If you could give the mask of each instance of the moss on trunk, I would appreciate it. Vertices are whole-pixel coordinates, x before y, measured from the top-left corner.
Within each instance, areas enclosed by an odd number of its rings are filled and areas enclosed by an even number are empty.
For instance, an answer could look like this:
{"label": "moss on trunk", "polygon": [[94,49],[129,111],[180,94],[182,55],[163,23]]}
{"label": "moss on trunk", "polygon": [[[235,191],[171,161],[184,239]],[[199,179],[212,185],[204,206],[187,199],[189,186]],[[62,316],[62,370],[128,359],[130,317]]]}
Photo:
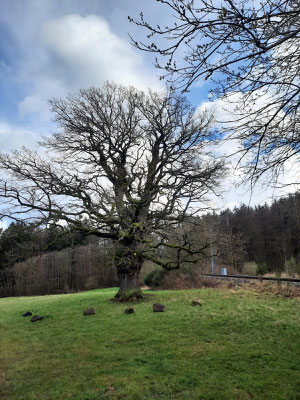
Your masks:
{"label": "moss on trunk", "polygon": [[139,288],[135,288],[137,289],[127,289],[129,290],[122,289],[124,290],[119,289],[119,290],[115,296],[114,299],[114,301],[119,302],[124,302],[137,301],[143,299],[144,297],[142,290]]}
{"label": "moss on trunk", "polygon": [[143,298],[143,294],[140,288],[139,280],[140,268],[136,269],[118,270],[118,274],[120,281],[120,286],[119,290],[115,296],[114,301],[122,302],[131,301],[135,301],[139,300]]}

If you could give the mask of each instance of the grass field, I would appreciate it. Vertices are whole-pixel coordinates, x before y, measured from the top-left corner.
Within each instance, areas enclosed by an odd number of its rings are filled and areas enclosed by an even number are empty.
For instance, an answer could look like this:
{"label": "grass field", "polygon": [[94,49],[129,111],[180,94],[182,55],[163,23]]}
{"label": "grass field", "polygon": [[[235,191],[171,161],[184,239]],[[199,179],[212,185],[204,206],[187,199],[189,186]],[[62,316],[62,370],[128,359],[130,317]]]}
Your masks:
{"label": "grass field", "polygon": [[[77,294],[0,299],[0,396],[1,400],[24,399],[74,399],[78,400],[117,399],[142,400],[146,399],[185,400],[277,399],[300,400],[300,300],[296,298],[287,299],[244,289],[229,290],[215,289],[152,292],[146,301],[134,305],[135,313],[128,315],[124,314],[125,305],[110,302],[116,289],[107,289],[84,292]],[[27,310],[45,317],[42,321],[31,323],[29,318],[21,317]],[[153,302],[161,302],[166,305],[165,313],[152,313]],[[90,316],[82,316],[83,309],[94,307],[97,314]],[[199,297],[203,302],[202,307],[191,307],[191,300]]]}

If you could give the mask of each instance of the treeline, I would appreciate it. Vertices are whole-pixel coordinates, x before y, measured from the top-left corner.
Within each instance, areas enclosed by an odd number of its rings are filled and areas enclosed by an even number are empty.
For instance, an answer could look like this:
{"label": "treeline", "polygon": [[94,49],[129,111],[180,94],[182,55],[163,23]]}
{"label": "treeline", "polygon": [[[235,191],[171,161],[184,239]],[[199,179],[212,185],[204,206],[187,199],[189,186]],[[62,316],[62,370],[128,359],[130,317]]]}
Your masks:
{"label": "treeline", "polygon": [[[233,210],[226,210],[218,214],[209,214],[197,219],[190,220],[185,228],[189,233],[191,240],[203,244],[203,250],[195,264],[182,265],[180,271],[172,274],[186,276],[211,271],[212,254],[216,273],[220,273],[221,267],[226,267],[228,273],[265,274],[269,272],[276,273],[285,272],[290,275],[300,274],[300,192],[276,201],[271,205],[265,204],[254,208],[243,205]],[[23,223],[13,223],[5,230],[0,231],[0,296],[36,295],[77,291],[101,287],[118,286],[116,270],[113,264],[114,249],[112,244],[94,237],[86,237],[79,233],[70,231],[61,236],[61,231],[55,228],[43,229]],[[150,275],[146,281],[156,285],[167,273],[157,266],[148,264],[146,270]],[[143,272],[142,281],[148,275]],[[172,255],[166,253],[166,258]]]}
{"label": "treeline", "polygon": [[[112,243],[93,237],[86,237],[77,232],[66,232],[62,237],[59,228],[43,229],[23,223],[13,223],[0,234],[0,296],[39,295],[65,293],[102,287],[118,286],[118,281],[116,269],[113,263],[114,247]],[[216,272],[220,272],[221,266],[228,265],[229,272],[233,273],[244,262],[245,254],[243,241],[239,235],[231,232],[222,232],[217,221],[213,221],[209,218],[191,220],[179,229],[178,237],[182,236],[183,232],[189,232],[190,240],[201,244],[204,250],[198,257],[194,265],[182,263],[179,273],[186,276],[209,271],[211,263],[210,253],[213,247],[216,266]],[[155,282],[168,275],[160,274],[160,268],[148,261],[143,267],[140,279],[142,284],[149,273],[154,274]],[[173,250],[169,248],[165,253],[166,258],[174,258]],[[212,232],[211,224],[215,225]]]}
{"label": "treeline", "polygon": [[13,223],[5,230],[0,232],[0,297],[10,296],[37,295],[64,293],[96,288],[116,286],[118,282],[116,271],[112,264],[112,249],[110,244],[92,237],[85,237],[77,232],[66,232],[62,237],[60,229],[41,229],[29,224],[21,223]]}
{"label": "treeline", "polygon": [[296,193],[275,201],[270,205],[266,204],[258,206],[254,208],[243,205],[233,210],[225,210],[219,216],[215,216],[223,232],[232,232],[233,235],[239,235],[243,240],[245,253],[245,261],[257,263],[258,272],[262,274],[269,272],[286,272],[291,275],[296,273],[300,273],[300,193]]}
{"label": "treeline", "polygon": [[202,240],[203,244],[210,241],[211,245],[206,249],[206,257],[199,259],[199,263],[193,267],[183,266],[180,271],[174,271],[169,273],[158,267],[147,276],[146,283],[151,286],[171,287],[171,285],[185,287],[185,281],[199,280],[199,272],[211,272],[212,257],[214,262],[215,273],[220,273],[222,267],[226,267],[228,274],[264,275],[270,273],[279,275],[285,273],[289,276],[300,276],[300,193],[296,193],[275,201],[270,205],[266,204],[255,207],[249,207],[242,205],[232,210],[227,209],[219,214],[207,214],[195,223],[194,233],[198,240]]}
{"label": "treeline", "polygon": [[33,295],[67,293],[83,290],[117,286],[118,280],[115,268],[111,265],[108,250],[93,243],[88,245],[83,245],[58,251],[49,252],[14,265],[11,271],[14,278],[13,294],[17,296],[24,295]]}

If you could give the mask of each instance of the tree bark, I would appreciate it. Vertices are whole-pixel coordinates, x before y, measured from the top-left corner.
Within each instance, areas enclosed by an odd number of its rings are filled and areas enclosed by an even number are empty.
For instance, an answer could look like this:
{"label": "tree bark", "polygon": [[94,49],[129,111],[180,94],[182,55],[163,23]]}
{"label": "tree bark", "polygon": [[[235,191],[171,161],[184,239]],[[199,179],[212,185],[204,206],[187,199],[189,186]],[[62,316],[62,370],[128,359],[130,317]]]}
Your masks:
{"label": "tree bark", "polygon": [[119,290],[113,299],[116,301],[122,302],[131,301],[135,301],[143,298],[143,294],[140,287],[139,278],[141,268],[140,264],[139,268],[135,268],[129,269],[128,268],[124,269],[118,269],[118,275],[120,282]]}

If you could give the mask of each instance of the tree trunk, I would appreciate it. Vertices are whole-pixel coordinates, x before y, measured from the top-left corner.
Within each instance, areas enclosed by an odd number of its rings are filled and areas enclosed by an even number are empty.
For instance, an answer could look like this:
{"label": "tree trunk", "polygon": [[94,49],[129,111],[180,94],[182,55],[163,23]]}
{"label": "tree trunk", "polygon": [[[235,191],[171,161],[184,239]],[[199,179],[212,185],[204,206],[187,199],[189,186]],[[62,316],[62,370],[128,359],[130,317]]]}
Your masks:
{"label": "tree trunk", "polygon": [[120,282],[120,286],[118,291],[114,298],[115,301],[123,302],[130,301],[135,301],[139,299],[143,298],[143,294],[140,288],[139,277],[141,266],[137,270],[136,268],[128,269],[118,269],[118,275]]}
{"label": "tree trunk", "polygon": [[142,292],[140,288],[139,277],[143,261],[143,259],[138,249],[138,244],[130,241],[130,244],[124,243],[119,243],[116,247],[116,255],[115,259],[120,288],[114,298],[115,301],[123,302],[130,301],[134,301],[143,298]]}

